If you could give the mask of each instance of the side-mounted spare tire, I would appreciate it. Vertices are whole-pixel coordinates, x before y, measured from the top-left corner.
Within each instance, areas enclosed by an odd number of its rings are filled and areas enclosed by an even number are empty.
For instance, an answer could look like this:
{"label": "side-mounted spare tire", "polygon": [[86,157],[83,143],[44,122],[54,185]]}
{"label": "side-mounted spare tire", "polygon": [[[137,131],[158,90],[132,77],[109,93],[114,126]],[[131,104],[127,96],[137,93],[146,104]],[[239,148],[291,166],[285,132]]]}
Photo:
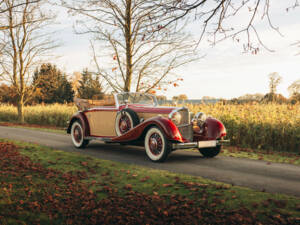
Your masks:
{"label": "side-mounted spare tire", "polygon": [[115,128],[117,136],[120,136],[124,134],[139,124],[139,118],[135,111],[129,108],[124,108],[126,109],[122,109],[119,113],[118,111],[115,122]]}

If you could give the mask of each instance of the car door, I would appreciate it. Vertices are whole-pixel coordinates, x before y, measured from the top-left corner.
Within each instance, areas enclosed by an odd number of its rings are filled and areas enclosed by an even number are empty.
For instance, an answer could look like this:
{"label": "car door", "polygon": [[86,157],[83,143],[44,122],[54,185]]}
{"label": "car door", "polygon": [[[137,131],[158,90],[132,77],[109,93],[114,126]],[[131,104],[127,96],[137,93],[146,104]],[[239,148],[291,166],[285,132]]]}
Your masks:
{"label": "car door", "polygon": [[99,108],[88,111],[85,113],[90,127],[90,132],[91,136],[104,137],[114,137],[116,136],[115,125],[115,120],[117,112],[118,111],[114,108],[102,107],[103,108]]}

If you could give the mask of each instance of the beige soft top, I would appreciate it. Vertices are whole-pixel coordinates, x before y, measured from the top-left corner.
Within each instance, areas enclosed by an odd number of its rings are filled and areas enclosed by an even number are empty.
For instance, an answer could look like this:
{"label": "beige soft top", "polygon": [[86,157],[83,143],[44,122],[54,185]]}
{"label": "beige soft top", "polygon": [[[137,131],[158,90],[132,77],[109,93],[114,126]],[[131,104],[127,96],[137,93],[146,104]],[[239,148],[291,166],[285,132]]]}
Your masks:
{"label": "beige soft top", "polygon": [[75,98],[74,101],[78,109],[79,110],[81,111],[100,106],[115,106],[115,102],[114,97],[113,95],[105,95],[103,99],[100,100],[86,99]]}

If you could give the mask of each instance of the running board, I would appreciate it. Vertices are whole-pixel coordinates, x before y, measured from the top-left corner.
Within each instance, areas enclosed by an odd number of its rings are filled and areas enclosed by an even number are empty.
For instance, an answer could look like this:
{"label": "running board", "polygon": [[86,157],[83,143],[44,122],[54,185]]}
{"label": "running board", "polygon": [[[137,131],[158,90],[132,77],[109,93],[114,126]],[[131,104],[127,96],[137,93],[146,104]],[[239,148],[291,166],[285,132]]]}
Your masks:
{"label": "running board", "polygon": [[96,137],[88,136],[83,139],[88,140],[96,140],[106,142],[112,142],[112,138],[98,137]]}

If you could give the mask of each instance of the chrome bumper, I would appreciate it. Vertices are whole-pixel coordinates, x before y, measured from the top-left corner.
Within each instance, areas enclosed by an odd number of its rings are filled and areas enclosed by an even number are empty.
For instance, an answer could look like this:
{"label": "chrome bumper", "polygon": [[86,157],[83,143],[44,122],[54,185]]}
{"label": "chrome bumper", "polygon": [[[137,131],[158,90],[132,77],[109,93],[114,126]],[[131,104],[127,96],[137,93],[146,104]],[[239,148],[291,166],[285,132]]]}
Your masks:
{"label": "chrome bumper", "polygon": [[197,149],[204,148],[213,148],[219,145],[223,145],[231,143],[230,142],[230,140],[210,140],[208,141],[191,142],[185,143],[174,143],[172,144],[172,148],[173,150],[178,149],[199,148]]}

